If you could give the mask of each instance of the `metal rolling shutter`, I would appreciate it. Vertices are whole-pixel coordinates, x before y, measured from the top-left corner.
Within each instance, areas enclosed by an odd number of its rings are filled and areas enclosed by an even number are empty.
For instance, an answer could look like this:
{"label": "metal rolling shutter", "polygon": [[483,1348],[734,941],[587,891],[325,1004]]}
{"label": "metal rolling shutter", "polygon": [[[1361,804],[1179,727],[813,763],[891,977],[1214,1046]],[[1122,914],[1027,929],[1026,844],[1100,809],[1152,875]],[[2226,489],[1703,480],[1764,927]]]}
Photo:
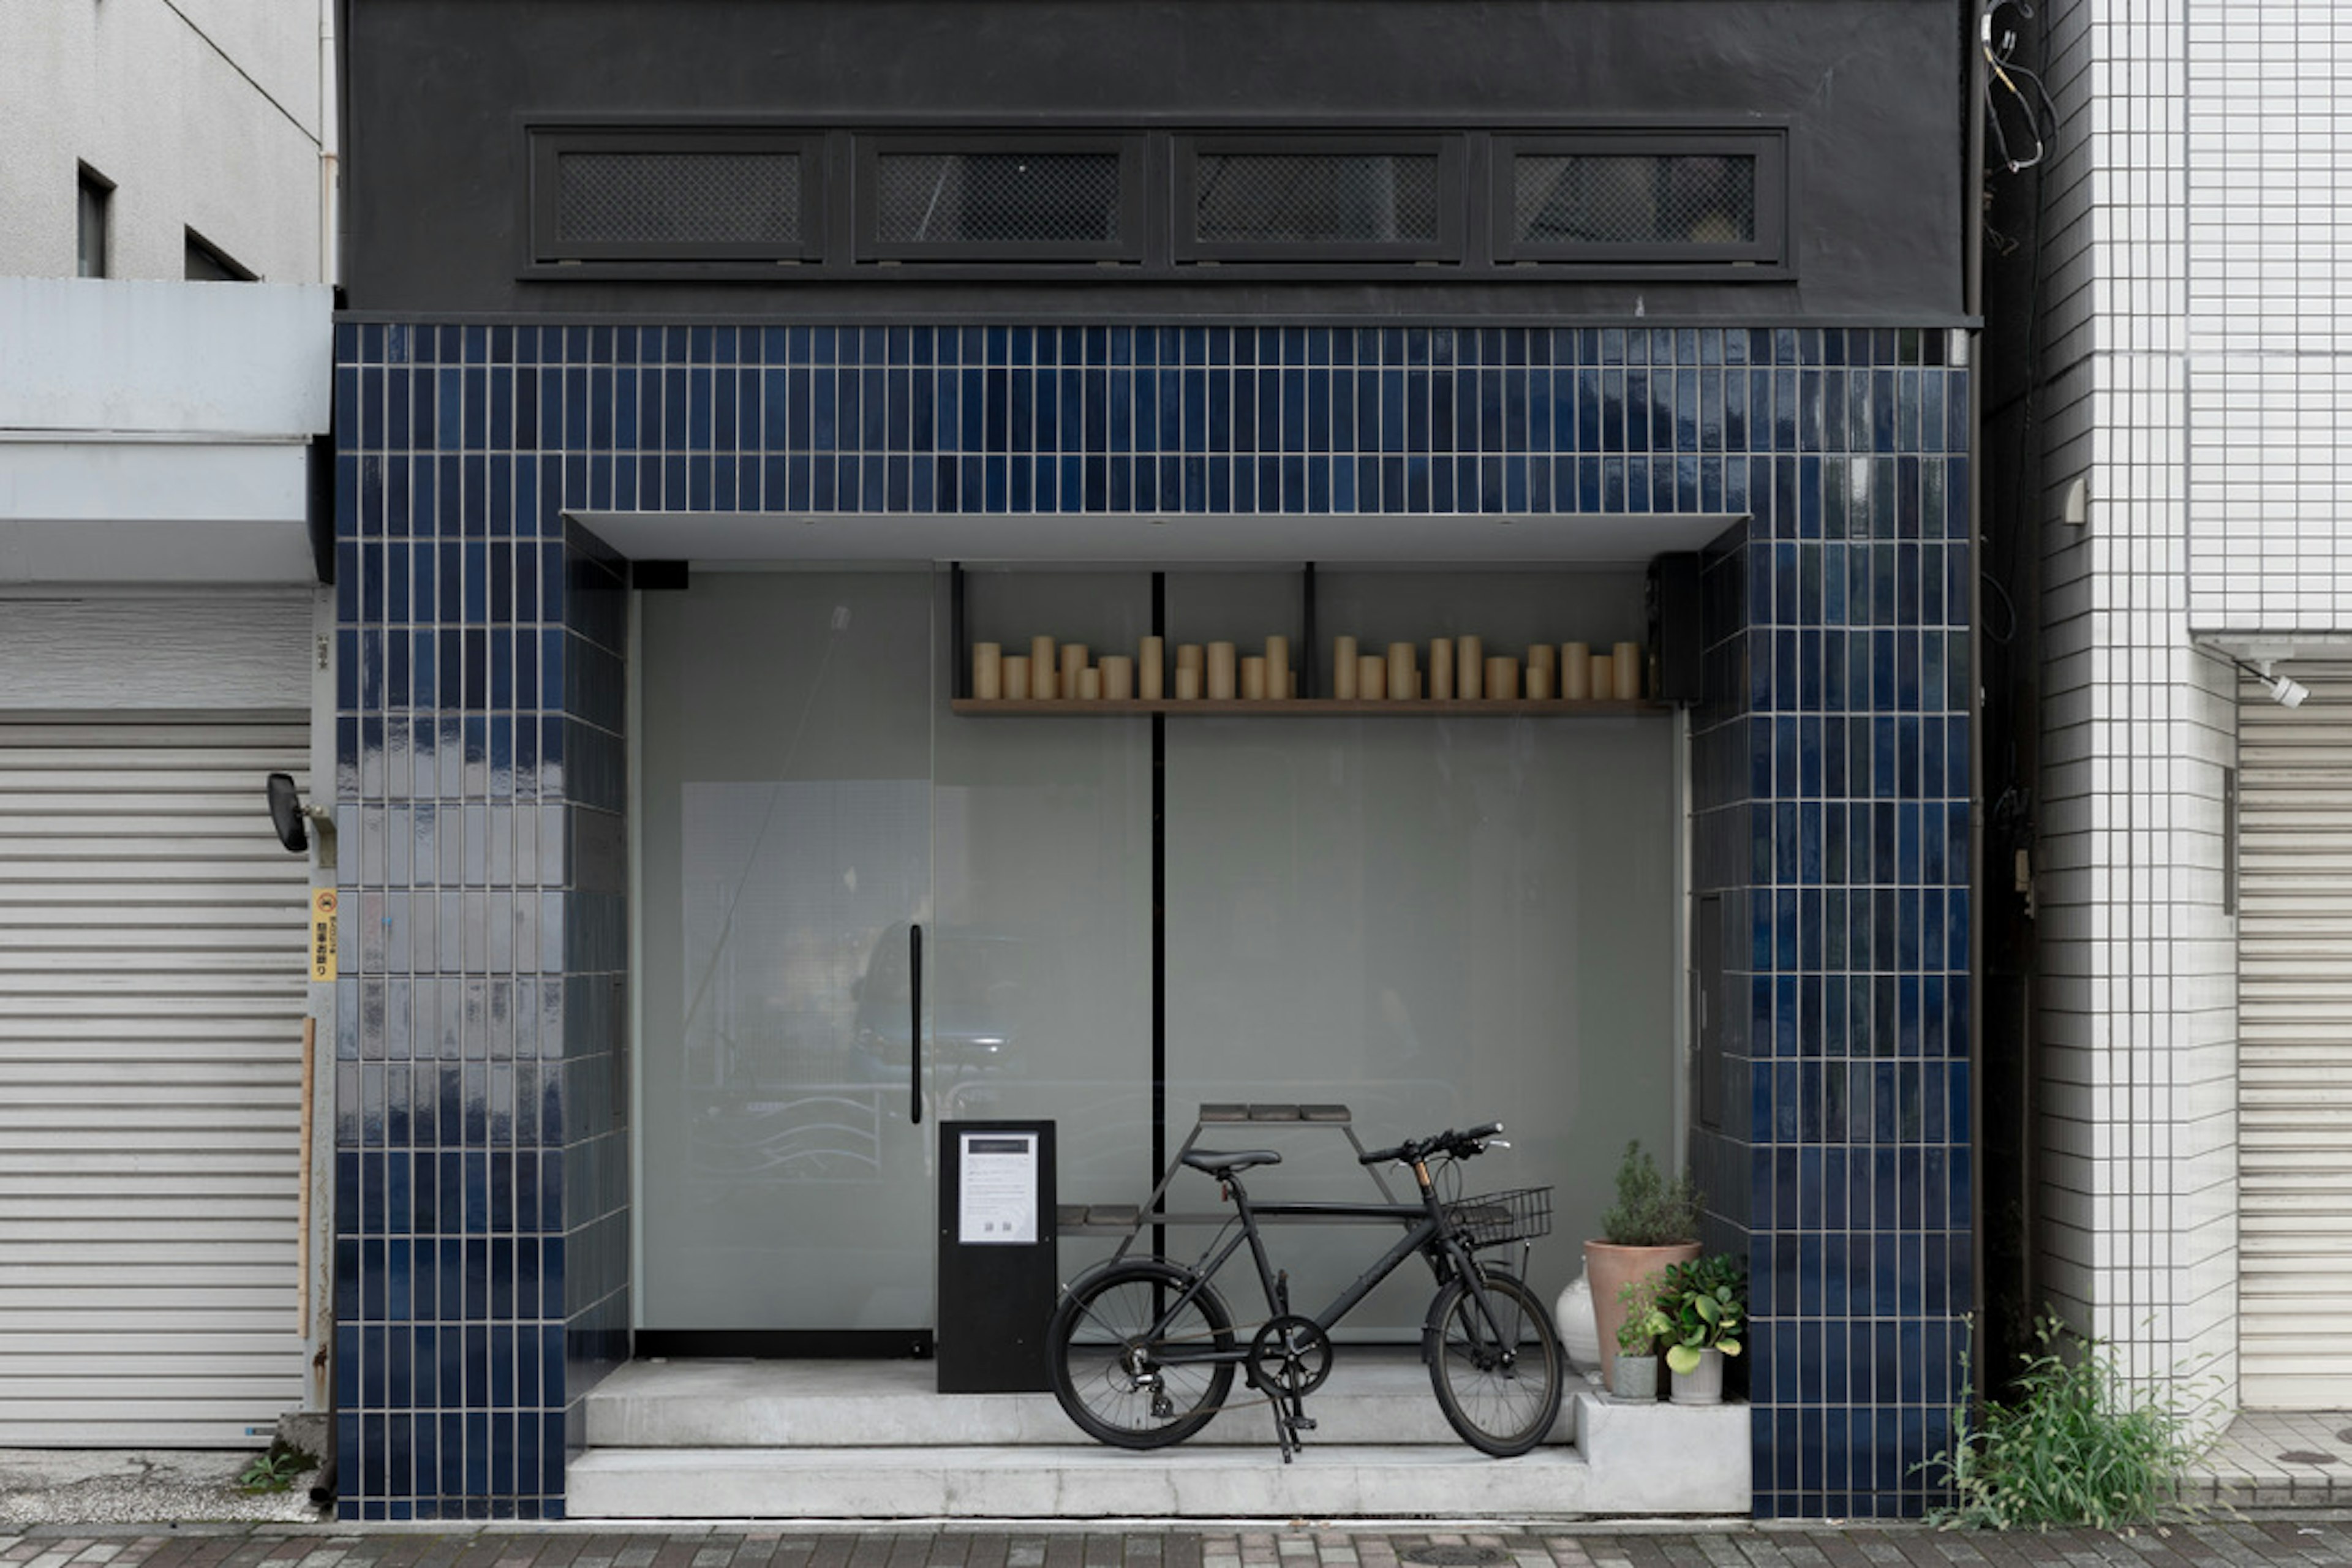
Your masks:
{"label": "metal rolling shutter", "polygon": [[2241,911],[2239,931],[2241,1249],[2240,1298],[2242,1402],[2249,1408],[2352,1408],[2352,1344],[2337,1344],[2328,1328],[2352,1317],[2352,664],[2297,665],[2290,671],[2312,694],[2299,709],[2283,708],[2249,682],[2240,707]]}
{"label": "metal rolling shutter", "polygon": [[263,778],[273,769],[307,776],[306,721],[236,721],[193,715],[182,721],[0,720],[0,1446],[243,1446],[304,1394],[297,1304],[300,1030],[306,998],[306,861],[278,846],[263,806]]}

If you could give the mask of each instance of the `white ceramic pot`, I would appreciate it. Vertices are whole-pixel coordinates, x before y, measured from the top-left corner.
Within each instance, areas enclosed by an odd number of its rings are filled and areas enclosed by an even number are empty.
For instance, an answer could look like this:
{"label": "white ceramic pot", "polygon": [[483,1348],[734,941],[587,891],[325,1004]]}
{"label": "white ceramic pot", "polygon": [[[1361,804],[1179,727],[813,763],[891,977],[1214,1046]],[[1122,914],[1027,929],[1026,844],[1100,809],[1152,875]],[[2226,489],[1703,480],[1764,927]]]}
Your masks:
{"label": "white ceramic pot", "polygon": [[1699,1352],[1699,1365],[1688,1374],[1677,1372],[1672,1374],[1671,1403],[1686,1405],[1715,1405],[1722,1403],[1725,1358],[1722,1352],[1711,1349]]}
{"label": "white ceramic pot", "polygon": [[1555,1319],[1570,1362],[1579,1373],[1589,1375],[1600,1370],[1601,1363],[1598,1332],[1589,1276],[1580,1273],[1557,1298]]}

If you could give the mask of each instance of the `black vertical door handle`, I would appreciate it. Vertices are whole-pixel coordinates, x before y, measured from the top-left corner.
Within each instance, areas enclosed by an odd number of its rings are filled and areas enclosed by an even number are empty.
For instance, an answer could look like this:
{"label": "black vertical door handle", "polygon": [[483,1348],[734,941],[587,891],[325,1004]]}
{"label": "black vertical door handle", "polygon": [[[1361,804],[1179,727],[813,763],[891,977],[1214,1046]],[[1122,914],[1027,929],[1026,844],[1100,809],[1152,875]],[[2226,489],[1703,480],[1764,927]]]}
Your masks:
{"label": "black vertical door handle", "polygon": [[912,1123],[919,1125],[924,1118],[921,1088],[921,1058],[920,1024],[922,1013],[922,929],[919,923],[909,923],[910,1016],[910,1114]]}

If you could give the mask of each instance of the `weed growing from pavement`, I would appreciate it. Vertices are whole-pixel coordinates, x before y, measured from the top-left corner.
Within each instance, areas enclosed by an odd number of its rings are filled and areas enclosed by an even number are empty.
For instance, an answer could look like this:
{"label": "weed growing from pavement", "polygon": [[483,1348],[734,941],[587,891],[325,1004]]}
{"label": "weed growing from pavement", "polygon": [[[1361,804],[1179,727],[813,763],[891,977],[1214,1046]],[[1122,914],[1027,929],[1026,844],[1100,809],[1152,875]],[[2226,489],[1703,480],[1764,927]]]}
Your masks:
{"label": "weed growing from pavement", "polygon": [[2084,1526],[2109,1530],[2191,1517],[2197,1510],[2182,1494],[2185,1473],[2205,1447],[2192,1436],[2192,1413],[2124,1378],[2100,1342],[2076,1335],[2051,1312],[2035,1322],[2035,1347],[2026,1351],[2008,1396],[1984,1405],[1980,1426],[1971,1422],[1972,1384],[1968,1358],[1962,1355],[1962,1397],[1955,1411],[1953,1445],[1919,1467],[1948,1484],[1955,1500],[1930,1514],[1931,1521],[1948,1528],[2021,1529]]}
{"label": "weed growing from pavement", "polygon": [[237,1484],[242,1490],[249,1494],[286,1492],[297,1479],[316,1466],[316,1458],[299,1447],[287,1443],[282,1438],[274,1441],[266,1452],[257,1457],[240,1475]]}

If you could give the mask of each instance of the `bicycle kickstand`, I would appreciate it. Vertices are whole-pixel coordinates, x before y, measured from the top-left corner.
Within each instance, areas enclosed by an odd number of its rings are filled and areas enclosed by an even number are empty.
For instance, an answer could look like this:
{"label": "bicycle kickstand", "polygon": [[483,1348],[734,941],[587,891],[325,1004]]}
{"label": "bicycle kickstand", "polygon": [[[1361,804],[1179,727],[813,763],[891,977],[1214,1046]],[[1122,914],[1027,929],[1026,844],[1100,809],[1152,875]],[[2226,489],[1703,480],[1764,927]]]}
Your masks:
{"label": "bicycle kickstand", "polygon": [[1303,1446],[1299,1434],[1316,1429],[1317,1423],[1304,1413],[1304,1395],[1293,1386],[1269,1389],[1278,1446],[1283,1462],[1287,1465]]}

